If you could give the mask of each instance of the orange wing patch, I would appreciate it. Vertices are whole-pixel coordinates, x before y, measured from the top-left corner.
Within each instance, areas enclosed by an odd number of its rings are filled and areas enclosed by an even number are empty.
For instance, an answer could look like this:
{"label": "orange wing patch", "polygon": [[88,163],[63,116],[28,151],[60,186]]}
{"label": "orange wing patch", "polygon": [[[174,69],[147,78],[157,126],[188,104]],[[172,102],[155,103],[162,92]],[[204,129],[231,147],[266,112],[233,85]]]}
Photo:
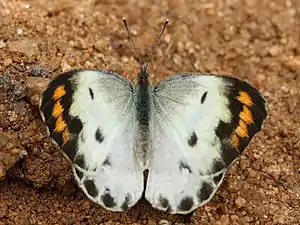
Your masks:
{"label": "orange wing patch", "polygon": [[250,124],[254,123],[254,118],[252,113],[250,109],[249,108],[254,105],[253,104],[252,98],[250,96],[247,92],[241,91],[240,90],[239,95],[239,96],[235,98],[243,104],[243,106],[242,110],[239,114],[239,122],[238,126],[234,131],[231,136],[231,142],[232,146],[238,149],[240,143],[240,139],[243,138],[249,138],[249,134],[248,127]]}
{"label": "orange wing patch", "polygon": [[[60,100],[58,100],[54,105],[52,115],[55,119],[56,117],[55,127],[54,131],[57,132],[61,133],[62,131],[62,137],[63,143],[64,145],[67,141],[69,137],[69,133],[66,122],[64,121],[62,112],[63,114],[64,109],[60,102]],[[54,100],[56,98],[58,98],[58,99],[66,93],[62,86],[58,87],[60,88],[57,88],[53,96]]]}
{"label": "orange wing patch", "polygon": [[243,110],[239,115],[240,119],[242,119],[247,125],[251,125],[249,124],[254,123],[252,112],[250,110],[247,106],[243,106]]}
{"label": "orange wing patch", "polygon": [[65,144],[69,138],[70,135],[67,127],[63,132],[62,135],[63,144]]}
{"label": "orange wing patch", "polygon": [[55,100],[57,100],[66,94],[66,90],[64,88],[66,87],[63,85],[59,85],[61,86],[58,86],[55,90],[52,98]]}
{"label": "orange wing patch", "polygon": [[240,140],[238,136],[234,133],[231,135],[231,142],[233,146],[234,146],[237,150],[240,143]]}
{"label": "orange wing patch", "polygon": [[57,101],[54,105],[53,109],[52,116],[56,118],[60,116],[63,112],[64,110],[60,102],[61,101]]}
{"label": "orange wing patch", "polygon": [[248,129],[247,125],[244,121],[240,119],[239,121],[239,125],[235,130],[234,132],[240,137],[245,138],[245,137],[249,137],[248,134]]}
{"label": "orange wing patch", "polygon": [[62,115],[60,115],[57,119],[55,124],[55,128],[54,131],[59,132],[61,132],[65,130],[67,126],[64,120],[63,119]]}
{"label": "orange wing patch", "polygon": [[240,90],[239,95],[237,98],[240,102],[249,107],[251,107],[253,104],[252,98],[250,96],[247,92],[241,91]]}

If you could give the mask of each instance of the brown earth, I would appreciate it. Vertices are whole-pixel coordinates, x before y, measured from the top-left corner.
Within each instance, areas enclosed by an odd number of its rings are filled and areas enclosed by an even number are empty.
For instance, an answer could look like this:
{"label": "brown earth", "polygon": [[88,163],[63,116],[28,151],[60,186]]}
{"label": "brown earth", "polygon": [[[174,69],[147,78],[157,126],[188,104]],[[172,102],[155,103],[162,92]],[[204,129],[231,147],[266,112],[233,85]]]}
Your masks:
{"label": "brown earth", "polygon": [[0,224],[150,224],[183,224],[183,217],[155,211],[144,199],[126,213],[111,213],[92,203],[84,195],[74,184],[70,166],[47,136],[37,108],[39,95],[48,81],[45,77],[52,78],[60,72],[75,68],[103,68],[115,71],[134,81],[138,66],[121,20],[122,16],[127,17],[136,42],[144,58],[164,22],[167,17],[171,21],[157,49],[156,54],[150,65],[149,71],[153,82],[157,82],[169,74],[184,72],[204,72],[230,74],[247,80],[263,93],[268,102],[269,116],[262,131],[252,141],[245,152],[229,171],[223,184],[211,202],[196,211],[191,220],[191,224],[280,224],[293,225],[300,224],[300,44],[300,0],[201,0],[128,1],[108,0],[57,0],[53,1],[39,0],[31,1],[1,0],[0,5],[0,175],[2,180],[0,186]]}

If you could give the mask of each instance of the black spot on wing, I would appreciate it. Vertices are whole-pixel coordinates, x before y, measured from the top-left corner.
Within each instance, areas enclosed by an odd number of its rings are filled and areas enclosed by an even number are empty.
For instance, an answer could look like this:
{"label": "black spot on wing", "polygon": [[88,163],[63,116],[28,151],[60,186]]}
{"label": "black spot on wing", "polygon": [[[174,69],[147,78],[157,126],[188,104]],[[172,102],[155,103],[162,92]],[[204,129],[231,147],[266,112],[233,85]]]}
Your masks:
{"label": "black spot on wing", "polygon": [[193,207],[194,203],[194,201],[192,197],[186,197],[182,199],[178,207],[178,210],[181,211],[188,211]]}
{"label": "black spot on wing", "polygon": [[77,139],[78,141],[78,136],[74,136],[66,142],[62,147],[62,151],[66,154],[71,161],[74,161],[74,158],[76,154],[78,151],[78,144]]}
{"label": "black spot on wing", "polygon": [[188,142],[189,146],[194,147],[196,144],[198,139],[196,134],[195,133],[194,131],[190,137],[189,136]]}
{"label": "black spot on wing", "polygon": [[160,196],[159,201],[160,204],[162,208],[166,209],[170,207],[170,205],[168,199],[164,197]]}
{"label": "black spot on wing", "polygon": [[132,198],[132,196],[128,193],[127,195],[126,193],[125,199],[121,207],[121,209],[125,211],[126,210],[129,208],[129,204]]}
{"label": "black spot on wing", "polygon": [[207,182],[203,182],[203,184],[199,191],[198,190],[197,195],[199,202],[201,202],[206,201],[211,195],[213,191],[213,189],[212,185]]}
{"label": "black spot on wing", "polygon": [[201,100],[201,104],[203,104],[206,99],[207,95],[207,91],[202,95]]}
{"label": "black spot on wing", "polygon": [[188,170],[189,173],[192,173],[192,171],[189,165],[185,163],[182,161],[179,162],[179,167],[180,171],[184,170]]}
{"label": "black spot on wing", "polygon": [[102,164],[104,166],[111,166],[111,164],[110,157],[107,157]]}
{"label": "black spot on wing", "polygon": [[80,171],[76,168],[75,167],[75,172],[79,179],[81,180],[83,177],[83,172]]}
{"label": "black spot on wing", "polygon": [[100,129],[101,128],[98,128],[95,133],[95,139],[100,143],[102,143],[104,139],[104,138]]}
{"label": "black spot on wing", "polygon": [[218,185],[222,179],[224,174],[225,173],[220,173],[220,174],[213,177],[213,182],[214,180],[215,185]]}
{"label": "black spot on wing", "polygon": [[217,173],[225,168],[226,168],[226,164],[224,162],[221,158],[217,159],[214,159],[212,163],[211,172],[211,174],[213,174]]}
{"label": "black spot on wing", "polygon": [[[214,159],[212,163],[209,171],[207,175],[209,175],[213,176],[213,180],[216,185],[218,185],[223,177],[223,176],[225,173],[226,165],[222,158],[217,158],[219,159]],[[204,176],[205,176],[205,174],[203,175]]]}
{"label": "black spot on wing", "polygon": [[83,154],[80,154],[76,155],[74,163],[76,164],[81,168],[85,168],[86,164],[85,163],[84,155]]}
{"label": "black spot on wing", "polygon": [[218,125],[215,131],[220,141],[221,145],[221,154],[222,158],[226,164],[227,166],[239,155],[239,151],[233,147],[230,143],[230,137],[235,128],[235,125],[232,123],[226,123],[221,120],[220,120]]}
{"label": "black spot on wing", "polygon": [[68,128],[70,133],[73,134],[78,134],[82,131],[83,125],[82,121],[77,117],[70,117],[69,119]]}
{"label": "black spot on wing", "polygon": [[105,194],[101,196],[101,199],[103,203],[105,206],[105,207],[110,208],[112,208],[116,206],[115,200],[114,199],[111,195],[110,193],[105,193]]}
{"label": "black spot on wing", "polygon": [[92,100],[94,99],[94,94],[92,89],[90,87],[89,89],[89,93]]}
{"label": "black spot on wing", "polygon": [[98,196],[98,191],[95,184],[93,180],[84,180],[84,182],[83,183],[89,195],[95,198],[96,197]]}

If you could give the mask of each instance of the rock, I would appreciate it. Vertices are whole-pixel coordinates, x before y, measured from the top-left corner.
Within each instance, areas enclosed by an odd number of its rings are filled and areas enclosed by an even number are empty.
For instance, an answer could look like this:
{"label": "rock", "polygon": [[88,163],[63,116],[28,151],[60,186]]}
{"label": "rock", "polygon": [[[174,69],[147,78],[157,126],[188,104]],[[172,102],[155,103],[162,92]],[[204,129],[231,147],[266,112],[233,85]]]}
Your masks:
{"label": "rock", "polygon": [[11,51],[20,52],[28,56],[29,57],[37,56],[40,55],[40,51],[38,45],[41,44],[41,40],[35,39],[26,38],[26,39],[15,41],[11,41],[7,43],[10,50]]}
{"label": "rock", "polygon": [[37,107],[38,107],[39,103],[39,100],[41,95],[46,88],[49,83],[51,79],[40,77],[28,77],[25,82],[25,84],[27,88],[27,97],[31,104]]}
{"label": "rock", "polygon": [[19,100],[26,96],[26,87],[20,83],[16,81],[14,81],[12,82],[14,86],[13,91],[13,97],[15,100]]}
{"label": "rock", "polygon": [[156,225],[157,224],[154,220],[150,219],[147,224],[148,225]]}
{"label": "rock", "polygon": [[2,48],[6,47],[6,42],[5,44],[4,40],[0,40],[0,48]]}
{"label": "rock", "polygon": [[11,89],[12,86],[10,77],[8,75],[4,74],[0,74],[0,89],[4,90],[4,92],[6,92],[10,89]]}
{"label": "rock", "polygon": [[4,93],[12,100],[19,100],[26,96],[26,87],[18,81],[16,80],[12,80],[9,74],[5,73],[4,74],[0,74],[0,90],[4,90]]}
{"label": "rock", "polygon": [[43,67],[39,65],[37,65],[28,72],[30,76],[40,77],[44,77],[46,75],[50,73],[50,69],[45,67]]}
{"label": "rock", "polygon": [[9,169],[25,155],[27,155],[27,153],[23,148],[20,143],[17,137],[10,135],[0,131],[0,179],[3,179],[5,175],[7,170]]}
{"label": "rock", "polygon": [[241,197],[238,197],[235,201],[235,203],[238,208],[243,208],[241,207],[245,206],[246,201],[245,198]]}
{"label": "rock", "polygon": [[280,178],[281,172],[281,167],[279,165],[275,164],[273,165],[269,165],[269,166],[264,168],[263,170],[277,180],[281,179]]}
{"label": "rock", "polygon": [[283,65],[288,69],[292,71],[296,71],[300,69],[300,56],[292,56],[285,58],[283,61]]}

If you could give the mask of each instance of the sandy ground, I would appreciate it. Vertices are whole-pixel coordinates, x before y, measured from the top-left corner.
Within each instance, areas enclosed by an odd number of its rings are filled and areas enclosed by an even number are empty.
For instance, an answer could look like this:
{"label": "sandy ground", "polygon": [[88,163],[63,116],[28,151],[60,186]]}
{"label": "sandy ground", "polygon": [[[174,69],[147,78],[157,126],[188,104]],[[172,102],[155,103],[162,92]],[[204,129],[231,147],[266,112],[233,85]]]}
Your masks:
{"label": "sandy ground", "polygon": [[262,131],[253,140],[235,165],[230,168],[225,181],[211,202],[196,211],[191,220],[191,224],[214,224],[218,225],[234,224],[280,224],[293,225],[300,224],[300,41],[300,0],[213,0],[209,1],[199,0],[128,1],[108,0],[56,0],[52,1],[40,0],[32,1],[0,0],[0,178],[0,224],[143,224],[147,225],[164,224],[183,224],[183,217],[156,211],[143,199],[134,208],[125,213],[110,213],[89,201],[75,184],[71,172],[70,166],[47,136],[37,108],[39,95],[50,78],[63,71],[75,68],[105,68],[122,74],[133,81],[138,70],[138,66],[121,20],[122,16],[126,16],[143,57],[145,56],[167,17],[171,21],[163,37],[149,68],[154,84],[169,74],[184,72],[204,72],[230,74],[248,81],[263,93],[268,102],[269,116]]}

